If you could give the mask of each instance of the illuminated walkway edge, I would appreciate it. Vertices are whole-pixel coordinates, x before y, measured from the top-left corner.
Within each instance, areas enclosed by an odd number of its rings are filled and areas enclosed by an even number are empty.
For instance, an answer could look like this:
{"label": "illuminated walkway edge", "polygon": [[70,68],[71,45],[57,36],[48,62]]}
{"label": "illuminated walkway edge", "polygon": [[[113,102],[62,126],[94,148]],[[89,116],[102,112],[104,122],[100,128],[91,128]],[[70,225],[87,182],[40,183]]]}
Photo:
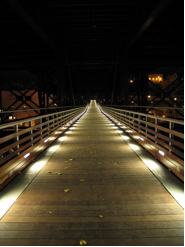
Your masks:
{"label": "illuminated walkway edge", "polygon": [[[0,192],[0,220],[13,204],[16,200],[29,185],[52,156],[56,151],[59,147],[71,133],[70,129],[77,123],[75,121],[74,124],[66,131],[53,142],[45,151],[41,154],[25,169],[9,184]],[[79,121],[78,119],[77,122]]]}

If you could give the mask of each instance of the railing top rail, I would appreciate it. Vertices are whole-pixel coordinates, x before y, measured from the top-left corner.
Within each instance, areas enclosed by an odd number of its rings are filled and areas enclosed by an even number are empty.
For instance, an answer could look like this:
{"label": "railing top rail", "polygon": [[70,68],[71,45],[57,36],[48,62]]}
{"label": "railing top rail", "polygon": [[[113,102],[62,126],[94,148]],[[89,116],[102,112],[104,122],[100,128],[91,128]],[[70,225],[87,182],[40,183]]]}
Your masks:
{"label": "railing top rail", "polygon": [[157,116],[152,115],[144,113],[136,112],[123,109],[114,108],[106,106],[100,106],[102,107],[111,108],[109,109],[116,111],[114,110],[119,110],[119,111],[131,113],[143,116],[152,118],[165,121],[170,122],[176,123],[182,125],[184,125],[184,121],[182,120],[180,120],[169,118]]}
{"label": "railing top rail", "polygon": [[[141,106],[127,105],[104,105],[107,107],[125,107],[140,108],[147,108],[162,109],[166,109],[177,110],[175,109],[180,110],[184,110],[184,109],[182,106],[181,108],[177,107],[164,107],[150,106]],[[103,106],[102,104],[101,106]]]}
{"label": "railing top rail", "polygon": [[75,111],[80,109],[84,107],[87,107],[85,106],[81,107],[80,107],[68,110],[57,112],[47,114],[35,116],[35,117],[17,120],[10,122],[2,124],[0,124],[0,129],[2,129],[14,126],[14,125],[18,125],[19,124],[24,123],[35,120],[46,117],[51,116],[62,113],[66,113],[70,111]]}
{"label": "railing top rail", "polygon": [[4,111],[0,111],[0,114],[8,113],[21,112],[34,111],[43,110],[47,110],[47,109],[51,110],[65,108],[74,108],[85,107],[82,105],[78,105],[76,106],[67,106],[55,107],[41,108],[36,108],[26,109],[18,110]]}

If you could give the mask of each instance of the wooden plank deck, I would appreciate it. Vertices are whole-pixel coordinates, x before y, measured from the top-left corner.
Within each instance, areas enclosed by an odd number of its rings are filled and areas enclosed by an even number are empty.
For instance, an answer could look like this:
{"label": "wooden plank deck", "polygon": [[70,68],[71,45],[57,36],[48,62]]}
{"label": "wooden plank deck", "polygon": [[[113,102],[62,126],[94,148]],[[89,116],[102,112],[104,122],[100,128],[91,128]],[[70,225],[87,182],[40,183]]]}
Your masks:
{"label": "wooden plank deck", "polygon": [[[160,245],[165,246],[184,245],[184,211],[139,158],[110,125],[99,112],[97,107],[92,106],[84,117],[39,173],[33,181],[21,195],[14,204],[0,221],[0,245],[45,245],[49,245],[72,246],[79,245],[79,241],[83,240],[87,241],[87,245],[95,246],[99,245],[108,246],[120,246],[118,245],[137,246],[153,246]],[[68,193],[63,192],[66,189],[71,189]],[[62,174],[56,174],[57,171]]]}

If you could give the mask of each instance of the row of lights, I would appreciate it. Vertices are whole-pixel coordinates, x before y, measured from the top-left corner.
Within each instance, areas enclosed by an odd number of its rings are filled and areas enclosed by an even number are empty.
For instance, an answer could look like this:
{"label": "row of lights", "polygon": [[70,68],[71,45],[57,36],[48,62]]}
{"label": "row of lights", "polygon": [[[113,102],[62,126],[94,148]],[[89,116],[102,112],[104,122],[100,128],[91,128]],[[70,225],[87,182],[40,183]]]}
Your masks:
{"label": "row of lights", "polygon": [[[122,124],[108,114],[106,113],[102,110],[101,109],[102,112],[116,123],[118,122],[117,126],[118,125],[120,125]],[[159,154],[161,154],[163,156],[166,154],[162,151],[160,150],[159,149]],[[125,132],[132,133],[134,132],[132,130],[128,130]],[[121,128],[126,129],[127,128],[124,124]],[[140,140],[143,141],[144,141],[144,138],[140,137]]]}
{"label": "row of lights", "polygon": [[[70,125],[78,118],[86,111],[87,112],[89,108],[88,106],[87,109],[72,120],[68,123],[65,125],[69,126]],[[28,153],[24,155],[24,157],[25,159],[29,157],[30,155],[30,153]],[[55,135],[59,134],[62,132],[58,131],[55,131]],[[48,139],[46,139],[45,138],[44,143],[47,143],[48,141]],[[56,139],[53,137],[48,138],[51,140]],[[62,129],[67,129],[67,128],[63,126]],[[80,120],[82,118],[81,116]]]}
{"label": "row of lights", "polygon": [[[171,191],[173,196],[178,203],[184,208],[184,193],[178,189],[174,191]],[[155,174],[155,170],[158,169],[158,164],[154,161],[148,158],[145,158],[143,157],[141,158],[147,167]],[[139,149],[139,145],[129,144],[129,141],[128,144],[133,150],[137,150]],[[122,138],[127,141],[131,138],[125,135],[121,135]],[[161,150],[159,150],[159,154],[163,156],[165,156],[165,153]],[[139,140],[144,141],[144,138],[138,136],[137,135],[137,139],[141,139]],[[109,122],[110,123],[113,123],[110,120],[105,117]],[[108,114],[104,113],[106,115],[110,117]],[[169,189],[169,187],[166,187],[165,185],[165,187]],[[124,127],[126,128],[125,125]],[[117,132],[119,133],[118,130]],[[135,137],[136,139],[136,136],[134,136]],[[114,124],[110,124],[112,125]],[[170,172],[170,169],[169,170]]]}

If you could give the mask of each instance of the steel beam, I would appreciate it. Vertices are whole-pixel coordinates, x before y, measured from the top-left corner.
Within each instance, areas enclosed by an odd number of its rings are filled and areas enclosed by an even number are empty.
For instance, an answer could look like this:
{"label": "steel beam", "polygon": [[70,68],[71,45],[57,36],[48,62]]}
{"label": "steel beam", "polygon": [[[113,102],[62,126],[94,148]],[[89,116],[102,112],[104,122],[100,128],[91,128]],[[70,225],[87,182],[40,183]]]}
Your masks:
{"label": "steel beam", "polygon": [[38,25],[31,16],[24,8],[20,3],[18,0],[7,0],[8,3],[20,14],[23,18],[35,31],[45,42],[46,43],[54,50],[59,52],[58,48],[55,45],[50,39]]}
{"label": "steel beam", "polygon": [[172,0],[161,0],[157,6],[153,11],[145,22],[138,31],[135,35],[131,40],[127,46],[126,48],[128,49],[129,48],[137,41],[140,37],[149,27],[155,20],[158,16],[169,3]]}

